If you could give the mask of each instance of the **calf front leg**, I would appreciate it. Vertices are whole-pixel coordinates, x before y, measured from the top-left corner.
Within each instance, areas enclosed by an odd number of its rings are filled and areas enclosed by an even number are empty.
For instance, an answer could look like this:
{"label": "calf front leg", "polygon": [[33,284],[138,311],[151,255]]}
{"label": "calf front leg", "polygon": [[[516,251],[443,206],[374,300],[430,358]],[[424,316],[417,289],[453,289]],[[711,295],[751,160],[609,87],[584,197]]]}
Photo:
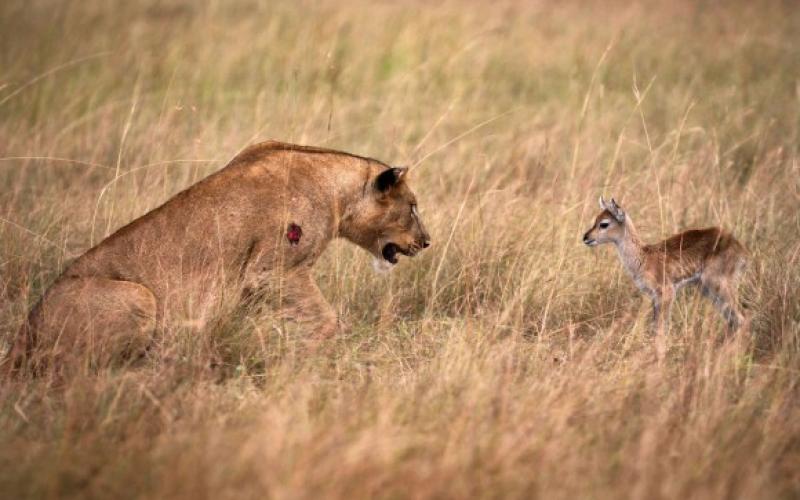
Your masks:
{"label": "calf front leg", "polygon": [[674,291],[670,289],[666,289],[659,292],[653,292],[652,296],[653,312],[651,329],[657,334],[666,334],[668,331],[672,304],[674,296]]}

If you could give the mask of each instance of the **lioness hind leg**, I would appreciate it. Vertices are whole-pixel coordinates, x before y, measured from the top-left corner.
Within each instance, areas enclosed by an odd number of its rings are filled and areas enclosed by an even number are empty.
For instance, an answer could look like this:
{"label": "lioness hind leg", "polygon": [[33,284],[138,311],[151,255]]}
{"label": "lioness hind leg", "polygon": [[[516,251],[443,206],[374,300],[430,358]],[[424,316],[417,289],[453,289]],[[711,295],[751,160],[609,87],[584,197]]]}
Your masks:
{"label": "lioness hind leg", "polygon": [[27,325],[22,329],[21,334],[27,334],[25,354],[29,366],[38,372],[49,367],[60,371],[83,367],[104,367],[142,353],[151,340],[156,326],[156,298],[148,288],[132,282],[98,278],[67,278],[56,283],[48,290],[37,307],[30,314]]}

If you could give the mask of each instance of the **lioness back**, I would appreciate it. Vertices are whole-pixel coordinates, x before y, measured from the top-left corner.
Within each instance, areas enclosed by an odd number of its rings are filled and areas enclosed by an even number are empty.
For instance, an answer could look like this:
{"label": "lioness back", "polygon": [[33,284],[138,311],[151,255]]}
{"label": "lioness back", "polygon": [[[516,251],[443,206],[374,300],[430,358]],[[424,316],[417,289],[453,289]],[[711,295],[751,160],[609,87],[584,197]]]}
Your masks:
{"label": "lioness back", "polygon": [[269,141],[246,148],[225,167],[174,196],[162,205],[121,228],[84,254],[65,270],[64,276],[97,276],[136,281],[158,291],[165,291],[180,284],[171,282],[178,278],[183,280],[196,274],[206,278],[210,269],[243,263],[256,241],[272,247],[283,247],[280,237],[289,218],[303,229],[304,237],[287,257],[286,267],[316,258],[322,249],[319,245],[334,235],[334,195],[346,185],[364,183],[370,176],[388,168],[382,162],[339,152]]}

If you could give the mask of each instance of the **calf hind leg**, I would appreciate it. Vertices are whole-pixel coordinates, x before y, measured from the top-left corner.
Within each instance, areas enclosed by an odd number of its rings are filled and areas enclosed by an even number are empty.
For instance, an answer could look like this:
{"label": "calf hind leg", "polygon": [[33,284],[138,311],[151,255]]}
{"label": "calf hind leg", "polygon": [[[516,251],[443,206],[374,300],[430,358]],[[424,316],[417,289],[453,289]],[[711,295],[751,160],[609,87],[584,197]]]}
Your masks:
{"label": "calf hind leg", "polygon": [[701,287],[703,294],[711,299],[717,309],[725,319],[731,331],[736,331],[744,322],[744,317],[740,310],[738,303],[738,296],[736,288],[730,279],[722,278],[715,278],[703,276],[701,280]]}

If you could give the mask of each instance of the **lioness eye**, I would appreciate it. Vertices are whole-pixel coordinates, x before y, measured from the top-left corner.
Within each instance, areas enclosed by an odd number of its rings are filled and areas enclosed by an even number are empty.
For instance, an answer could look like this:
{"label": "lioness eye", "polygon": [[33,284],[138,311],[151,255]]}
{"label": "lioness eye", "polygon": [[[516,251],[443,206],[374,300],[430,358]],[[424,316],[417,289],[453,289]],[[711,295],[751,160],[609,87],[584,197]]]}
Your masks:
{"label": "lioness eye", "polygon": [[609,225],[609,223],[604,221],[605,222],[601,222],[599,225],[600,228],[603,229],[607,228]]}

